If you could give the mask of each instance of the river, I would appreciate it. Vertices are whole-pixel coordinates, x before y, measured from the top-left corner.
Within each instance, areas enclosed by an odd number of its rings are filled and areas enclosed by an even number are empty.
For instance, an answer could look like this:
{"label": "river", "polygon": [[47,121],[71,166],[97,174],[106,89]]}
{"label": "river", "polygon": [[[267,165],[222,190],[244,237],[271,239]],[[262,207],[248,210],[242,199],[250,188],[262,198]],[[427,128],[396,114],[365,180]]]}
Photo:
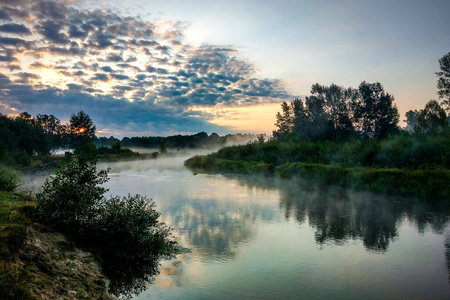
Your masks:
{"label": "river", "polygon": [[449,271],[450,267],[450,209],[448,204],[427,202],[404,198],[326,187],[299,185],[293,181],[257,177],[193,174],[182,166],[185,156],[175,158],[143,161],[100,164],[101,168],[110,167],[110,180],[106,185],[112,195],[142,194],[152,199],[156,204],[162,220],[172,228],[175,239],[190,251],[162,263],[160,273],[146,289],[132,299],[450,299]]}

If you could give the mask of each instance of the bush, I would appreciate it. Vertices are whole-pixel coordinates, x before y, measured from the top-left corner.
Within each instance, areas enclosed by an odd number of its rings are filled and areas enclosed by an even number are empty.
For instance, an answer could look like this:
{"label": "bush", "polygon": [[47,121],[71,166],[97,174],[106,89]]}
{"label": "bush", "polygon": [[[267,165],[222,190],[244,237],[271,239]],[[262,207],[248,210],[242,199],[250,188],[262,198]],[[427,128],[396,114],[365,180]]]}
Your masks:
{"label": "bush", "polygon": [[90,246],[94,253],[101,255],[102,259],[107,265],[116,264],[128,264],[132,262],[138,262],[142,264],[157,260],[161,256],[172,256],[176,247],[176,242],[167,239],[170,235],[170,229],[162,223],[158,221],[160,214],[154,209],[155,205],[149,199],[144,196],[137,195],[133,196],[129,195],[126,197],[113,197],[106,202],[99,210],[98,218],[90,225],[89,238],[97,242]]}
{"label": "bush", "polygon": [[[58,231],[71,235],[78,244],[90,250],[99,261],[107,272],[107,276],[112,280],[110,292],[116,295],[127,291],[128,287],[141,289],[145,286],[145,282],[151,279],[157,272],[160,258],[172,256],[178,252],[177,243],[170,239],[170,228],[158,221],[159,213],[154,209],[154,205],[145,197],[137,195],[122,198],[116,197],[107,200],[103,194],[108,190],[100,186],[108,180],[107,171],[97,172],[96,167],[97,157],[93,155],[96,149],[89,146],[83,150],[77,150],[73,156],[68,158],[54,177],[47,180],[41,192],[37,194],[37,204],[38,217],[43,223]],[[119,274],[120,280],[116,279]]]}
{"label": "bush", "polygon": [[68,157],[66,161],[56,173],[54,177],[46,180],[42,189],[36,196],[38,212],[38,216],[44,223],[57,230],[75,235],[80,234],[86,229],[87,224],[95,218],[99,206],[105,201],[104,193],[108,190],[100,185],[107,181],[107,171],[96,171],[96,166],[97,158],[88,152],[81,151],[72,157]]}
{"label": "bush", "polygon": [[13,191],[18,187],[20,180],[20,176],[14,171],[4,166],[0,165],[0,191]]}

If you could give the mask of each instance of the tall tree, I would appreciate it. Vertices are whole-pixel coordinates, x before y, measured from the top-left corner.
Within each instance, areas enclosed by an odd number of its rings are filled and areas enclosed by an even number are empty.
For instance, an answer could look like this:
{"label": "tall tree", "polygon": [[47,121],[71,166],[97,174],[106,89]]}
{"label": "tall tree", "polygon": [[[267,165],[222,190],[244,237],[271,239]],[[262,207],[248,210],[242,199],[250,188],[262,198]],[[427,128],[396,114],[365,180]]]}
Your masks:
{"label": "tall tree", "polygon": [[397,124],[399,120],[398,110],[394,103],[394,97],[385,92],[381,84],[379,83],[366,83],[365,81],[360,84],[358,90],[359,94],[357,98],[354,99],[354,118],[363,137],[367,137],[371,138],[380,139],[387,137],[390,133],[394,133],[398,129]]}
{"label": "tall tree", "polygon": [[439,98],[443,99],[442,104],[450,115],[450,52],[446,54],[440,59],[439,58],[440,71],[436,73],[438,76],[438,80],[437,85]]}
{"label": "tall tree", "polygon": [[350,117],[350,101],[352,98],[352,90],[333,84],[328,87],[317,83],[312,86],[311,91],[312,96],[321,99],[322,107],[326,117],[329,122],[328,125],[332,127],[327,129],[329,131],[333,140],[337,140],[349,137],[353,131],[353,126]]}
{"label": "tall tree", "polygon": [[90,141],[95,135],[96,127],[93,122],[89,115],[85,113],[82,110],[76,114],[73,114],[70,119],[69,126],[69,131],[71,139],[71,147],[77,148],[84,145]]}
{"label": "tall tree", "polygon": [[276,139],[280,140],[284,139],[289,132],[291,132],[293,125],[292,110],[291,106],[287,103],[283,102],[281,106],[282,108],[282,113],[278,112],[277,111],[276,117],[276,121],[275,126],[279,128],[277,129],[279,130],[273,131],[273,135]]}

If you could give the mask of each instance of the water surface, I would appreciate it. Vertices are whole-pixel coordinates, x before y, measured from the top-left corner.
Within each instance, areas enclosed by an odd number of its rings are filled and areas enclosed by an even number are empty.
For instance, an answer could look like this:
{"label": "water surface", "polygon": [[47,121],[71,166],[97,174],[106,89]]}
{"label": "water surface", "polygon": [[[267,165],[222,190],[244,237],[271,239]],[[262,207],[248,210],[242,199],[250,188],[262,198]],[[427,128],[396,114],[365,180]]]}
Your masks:
{"label": "water surface", "polygon": [[449,206],[441,203],[430,204],[410,199],[322,187],[300,186],[291,181],[241,176],[193,175],[181,165],[185,157],[175,159],[111,164],[111,180],[106,184],[112,195],[145,194],[154,201],[163,221],[173,228],[173,233],[181,245],[190,249],[190,253],[178,255],[176,259],[163,262],[159,274],[147,290],[138,295],[135,299],[357,299],[365,298],[380,299],[450,299],[449,268],[450,229],[449,224]]}

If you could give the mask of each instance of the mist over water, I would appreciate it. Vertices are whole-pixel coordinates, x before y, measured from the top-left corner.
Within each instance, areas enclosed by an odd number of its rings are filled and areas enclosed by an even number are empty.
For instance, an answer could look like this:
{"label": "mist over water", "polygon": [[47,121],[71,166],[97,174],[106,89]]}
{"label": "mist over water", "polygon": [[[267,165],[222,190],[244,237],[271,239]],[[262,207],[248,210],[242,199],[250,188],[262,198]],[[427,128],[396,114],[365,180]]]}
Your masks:
{"label": "mist over water", "polygon": [[182,246],[190,249],[189,253],[181,254],[175,259],[162,262],[160,273],[144,292],[134,299],[350,299],[372,298],[379,299],[448,299],[450,295],[449,275],[450,259],[450,246],[449,205],[444,203],[429,203],[410,198],[404,198],[319,186],[300,185],[296,182],[262,177],[193,174],[184,168],[183,161],[195,153],[183,152],[170,157],[153,160],[98,164],[100,168],[110,168],[110,180],[106,185],[112,195],[142,194],[152,199],[161,213],[161,220],[173,228],[173,234]]}

